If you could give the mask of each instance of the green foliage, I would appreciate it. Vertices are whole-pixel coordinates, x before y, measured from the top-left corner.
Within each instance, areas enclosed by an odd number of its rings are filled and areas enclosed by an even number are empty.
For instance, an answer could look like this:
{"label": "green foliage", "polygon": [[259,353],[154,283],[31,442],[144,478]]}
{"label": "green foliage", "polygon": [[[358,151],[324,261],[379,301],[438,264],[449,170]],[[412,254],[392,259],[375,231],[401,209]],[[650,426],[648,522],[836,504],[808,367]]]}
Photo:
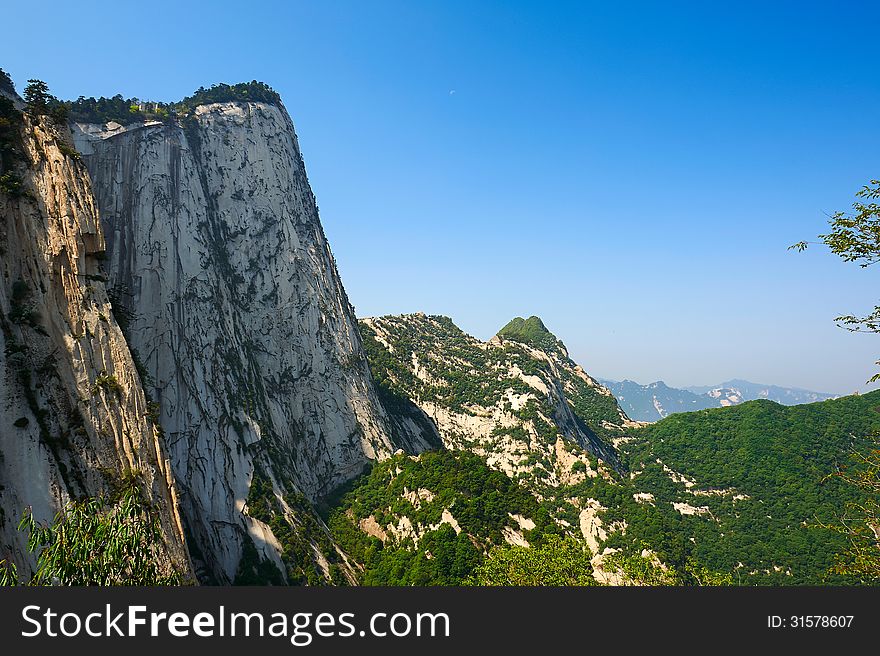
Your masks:
{"label": "green foliage", "polygon": [[604,557],[602,568],[606,571],[615,571],[623,574],[628,584],[643,586],[675,586],[679,585],[696,586],[731,586],[735,584],[734,575],[729,572],[718,572],[710,570],[693,559],[688,559],[680,570],[661,564],[649,552],[636,553],[620,551]]}
{"label": "green foliage", "polygon": [[[33,197],[25,188],[20,169],[29,163],[25,151],[22,132],[23,122],[22,112],[17,109],[12,99],[0,95],[0,191],[13,198]],[[30,80],[23,95],[27,103],[26,111],[36,119],[44,115],[48,116],[57,124],[62,125],[66,123],[67,113],[66,105],[50,94],[47,85],[39,80]],[[57,145],[62,154],[79,159],[79,153],[62,138],[56,138]],[[6,86],[5,90],[9,93],[15,93],[8,76],[0,70],[0,88]]]}
{"label": "green foliage", "polygon": [[[138,314],[131,306],[131,295],[126,285],[118,285],[107,290],[107,294],[113,317],[128,342],[130,342],[130,330],[132,323],[137,319]],[[142,379],[145,377],[142,372]]]}
{"label": "green foliage", "polygon": [[[66,127],[69,116],[69,104],[61,101],[53,97],[53,101],[49,107],[48,115],[56,125]],[[62,153],[75,159],[79,159],[79,153],[71,146],[62,140],[58,140],[58,146]]]}
{"label": "green foliage", "polygon": [[693,559],[686,561],[684,571],[677,574],[677,585],[693,585],[706,587],[711,586],[731,586],[740,584],[732,572],[719,572],[713,571],[704,566]]}
{"label": "green foliage", "polygon": [[[683,571],[691,558],[712,571],[733,572],[741,568],[752,583],[787,584],[856,583],[842,572],[828,573],[846,540],[828,529],[844,506],[865,498],[833,475],[853,451],[862,452],[870,445],[870,436],[880,429],[880,392],[788,408],[768,401],[754,401],[738,406],[675,415],[633,432],[635,440],[624,447],[628,468],[637,474],[631,482],[622,481],[616,490],[603,487],[601,482],[587,481],[578,492],[592,495],[611,509],[609,518],[626,519],[628,540],[649,544],[666,564]],[[697,480],[701,488],[732,491],[696,497],[682,482],[673,481],[663,465]],[[709,509],[706,516],[682,516],[672,508],[672,502],[684,502]],[[635,503],[630,496],[636,491],[649,492],[656,497],[656,504]],[[613,538],[607,546],[626,547],[621,538]]]}
{"label": "green foliage", "polygon": [[[550,535],[564,533],[558,521],[575,528],[586,499],[594,499],[605,508],[600,515],[609,535],[601,546],[619,549],[620,568],[639,584],[714,585],[747,584],[853,584],[862,580],[853,569],[832,568],[848,540],[829,527],[848,503],[864,504],[865,495],[837,477],[829,476],[855,452],[863,452],[880,426],[879,393],[789,408],[767,401],[678,415],[642,429],[625,429],[615,398],[578,370],[562,351],[549,353],[555,368],[515,341],[484,345],[457,329],[449,318],[413,315],[374,319],[361,325],[370,366],[379,387],[404,398],[431,402],[459,413],[480,415],[484,408],[502,408],[518,422],[494,428],[489,437],[520,446],[522,471],[514,479],[540,492],[543,500],[536,513],[524,513],[539,525],[527,538],[534,548]],[[402,488],[389,492],[397,480],[380,466],[374,470],[374,484],[361,486],[331,518],[331,528],[349,553],[365,566],[365,581],[402,584],[438,580],[419,543],[399,544],[388,529],[405,517],[421,527],[437,525],[438,509],[426,503],[415,509],[402,500]],[[580,428],[604,440],[629,434],[619,478],[589,477],[574,485],[555,487],[549,484],[554,463],[532,438],[532,429],[550,445],[562,430],[552,402],[511,372],[515,367],[527,376],[559,381]],[[371,517],[386,534],[384,541],[360,531],[359,522]],[[464,449],[487,448],[463,433],[445,436]],[[483,552],[500,543],[468,528],[464,529]],[[506,396],[511,392],[532,397],[514,411]],[[536,320],[528,337],[541,340]],[[401,463],[401,481],[407,480],[409,464]],[[869,526],[863,522],[861,538],[870,539]],[[615,463],[615,453],[609,446],[605,461]],[[646,547],[653,553],[648,560],[642,554]],[[626,531],[610,529],[626,522]],[[526,321],[511,328],[522,332]],[[453,515],[461,521],[459,509],[452,508]]]}
{"label": "green foliage", "polygon": [[485,561],[475,568],[473,575],[465,582],[469,585],[486,586],[593,586],[597,584],[594,578],[590,557],[583,543],[571,537],[564,538],[553,535],[548,537],[543,544],[533,547],[511,545],[497,546],[492,549]]}
{"label": "green foliage", "polygon": [[[853,213],[835,212],[829,221],[832,229],[830,233],[820,236],[824,243],[837,255],[847,262],[857,262],[864,268],[880,261],[880,207],[876,202],[864,203],[858,201],[853,204]],[[855,197],[873,201],[880,198],[880,180],[872,180],[857,193]]]}
{"label": "green foliage", "polygon": [[[29,509],[23,516],[18,529],[29,532],[28,549],[38,555],[37,567],[28,585],[55,585],[76,586],[99,585],[180,585],[184,580],[182,573],[163,563],[162,533],[158,517],[142,496],[134,478],[130,478],[113,497],[100,497],[67,503],[50,524],[37,522]],[[20,582],[13,565],[0,561],[0,584],[16,584]]]}
{"label": "green foliage", "polygon": [[21,112],[16,109],[12,100],[4,96],[0,96],[0,191],[14,198],[24,196],[25,192],[20,175],[15,169],[17,165],[25,161],[21,132],[22,124]]}
{"label": "green foliage", "polygon": [[629,581],[637,585],[658,586],[666,586],[678,584],[677,578],[674,571],[658,565],[649,556],[628,553],[621,551],[604,558],[603,569],[607,571],[618,571],[623,573]]}
{"label": "green foliage", "polygon": [[[63,140],[59,138],[56,142],[58,148],[61,153],[67,157],[77,160],[79,160],[81,157],[80,153],[74,147]],[[63,122],[62,118],[59,122]]]}
{"label": "green foliage", "polygon": [[46,83],[37,79],[31,79],[25,88],[23,98],[27,105],[27,112],[34,117],[48,116],[58,125],[65,125],[68,118],[69,108],[68,104],[61,101],[50,93]]}
{"label": "green foliage", "polygon": [[497,333],[502,338],[521,342],[543,350],[552,351],[564,346],[546,327],[538,316],[532,316],[527,319],[519,317],[514,318]]}
{"label": "green foliage", "polygon": [[[853,213],[835,212],[829,220],[831,232],[818,236],[829,249],[846,262],[857,262],[863,269],[880,262],[880,204],[873,202],[880,198],[880,180],[872,180],[857,193],[855,197],[872,202],[857,201],[852,205]],[[880,333],[880,305],[876,305],[873,311],[866,316],[845,315],[835,318],[839,325],[854,332]],[[789,248],[801,251],[807,248],[808,242],[802,241]],[[876,373],[868,382],[880,381],[880,373]],[[880,359],[875,363],[880,365]]]}
{"label": "green foliage", "polygon": [[284,585],[285,581],[277,566],[272,561],[263,559],[260,555],[251,537],[245,534],[242,538],[243,550],[242,554],[233,584],[237,586],[254,585]]}
{"label": "green foliage", "polygon": [[[519,379],[499,378],[493,370],[495,366],[490,357],[474,340],[459,329],[447,317],[429,316],[421,319],[387,317],[382,319],[382,328],[387,329],[392,352],[378,341],[375,330],[365,323],[360,325],[369,364],[381,393],[404,399],[432,399],[458,412],[468,413],[471,405],[489,406],[499,400],[507,388],[525,393],[532,390]],[[434,378],[429,382],[418,377],[410,370],[414,357]],[[444,353],[441,360],[430,356],[435,352]]]}
{"label": "green foliage", "polygon": [[0,587],[4,587],[15,586],[19,584],[19,578],[17,568],[14,563],[4,560],[0,562]]}
{"label": "green foliage", "polygon": [[79,122],[104,124],[112,121],[124,125],[152,120],[166,121],[178,116],[186,116],[199,105],[219,102],[248,101],[281,105],[280,95],[263,82],[253,81],[234,85],[217,84],[207,88],[201,87],[193,94],[176,103],[145,102],[135,98],[124,98],[120,93],[110,98],[80,97],[72,103],[68,103],[70,119]]}
{"label": "green foliage", "polygon": [[110,122],[116,122],[123,125],[150,120],[163,119],[169,116],[168,105],[161,103],[143,103],[144,111],[138,108],[143,104],[135,98],[125,99],[120,93],[110,98],[102,97],[98,98],[81,96],[70,104],[70,119],[78,122],[104,124]]}
{"label": "green foliage", "polygon": [[[342,548],[364,567],[362,582],[367,585],[457,585],[465,581],[483,559],[485,550],[495,544],[502,544],[504,527],[515,525],[509,513],[531,518],[538,514],[539,508],[534,497],[503,473],[490,469],[480,457],[467,452],[425,452],[416,459],[401,454],[375,465],[370,472],[357,480],[332,509],[328,521],[333,537]],[[410,538],[397,540],[387,528],[388,524],[397,525],[404,518],[424,532],[417,544]],[[359,522],[370,518],[388,534],[385,542],[362,531]],[[447,523],[441,521],[444,510],[448,510],[460,527],[459,534]],[[425,491],[414,505],[411,497],[420,490]],[[540,534],[537,527],[529,536]]]}
{"label": "green foliage", "polygon": [[443,524],[438,529],[430,531],[423,536],[417,549],[412,545],[382,548],[376,545],[365,563],[362,584],[369,586],[437,586],[460,585],[470,574],[483,556],[466,534],[457,534],[448,524]]}
{"label": "green foliage", "polygon": [[93,393],[98,393],[99,390],[114,394],[119,399],[122,395],[124,390],[115,375],[109,374],[103,369],[97,377],[93,386]]}
{"label": "green foliage", "polygon": [[0,68],[0,91],[12,95],[16,93],[13,81],[7,72]]}
{"label": "green foliage", "polygon": [[28,107],[28,111],[34,115],[42,115],[48,113],[50,103],[54,98],[49,92],[48,85],[43,81],[36,79],[29,79],[23,94],[23,98]]}
{"label": "green foliage", "polygon": [[39,329],[41,325],[39,313],[31,302],[32,292],[28,285],[22,279],[18,279],[13,283],[10,304],[10,312],[9,317],[11,321],[18,324],[27,325]]}
{"label": "green foliage", "polygon": [[[389,416],[411,421],[421,427],[422,435],[426,437],[435,435],[435,428],[425,423],[426,419],[411,399],[401,391],[401,387],[395,381],[403,377],[411,384],[417,379],[404,368],[400,367],[385,348],[376,340],[374,331],[364,324],[359,324],[365,353],[367,357],[371,374],[379,399]],[[397,422],[392,422],[392,431],[397,445],[405,442],[407,436],[400,434]],[[439,447],[443,445],[438,443],[434,446]]]}
{"label": "green foliage", "polygon": [[860,582],[875,585],[880,583],[880,449],[874,448],[866,455],[856,454],[857,467],[839,470],[835,475],[862,493],[858,501],[849,502],[839,523],[825,526],[845,537],[847,541],[847,548],[837,556],[832,571],[839,574],[857,577]]}
{"label": "green foliage", "polygon": [[18,198],[27,195],[21,179],[16,173],[11,171],[0,174],[0,192],[4,193],[14,198]]}
{"label": "green foliage", "polygon": [[201,87],[191,96],[186,97],[178,103],[173,106],[176,111],[181,114],[187,113],[199,105],[214,103],[240,101],[261,102],[280,106],[281,102],[279,94],[267,84],[254,80],[250,82],[231,85],[221,83],[215,84],[208,88]]}
{"label": "green foliage", "polygon": [[[588,429],[604,440],[621,435],[621,430],[608,427],[619,425],[622,421],[621,412],[616,398],[597,385],[591,385],[567,369],[561,369],[560,378],[569,390],[567,395],[575,413],[586,425]],[[612,449],[608,449],[609,453],[614,453]]]}
{"label": "green foliage", "polygon": [[[281,559],[286,569],[287,582],[293,585],[325,585],[329,583],[345,584],[346,580],[341,572],[341,558],[309,502],[301,495],[288,494],[283,497],[284,505],[278,498],[269,479],[257,471],[254,475],[248,495],[246,510],[248,515],[269,525],[282,547]],[[244,552],[235,581],[235,585],[272,584],[283,584],[284,580],[275,564],[261,559],[249,536],[243,536]],[[317,560],[317,552],[321,553],[330,565],[331,581],[327,579]],[[286,513],[285,505],[292,513]]]}

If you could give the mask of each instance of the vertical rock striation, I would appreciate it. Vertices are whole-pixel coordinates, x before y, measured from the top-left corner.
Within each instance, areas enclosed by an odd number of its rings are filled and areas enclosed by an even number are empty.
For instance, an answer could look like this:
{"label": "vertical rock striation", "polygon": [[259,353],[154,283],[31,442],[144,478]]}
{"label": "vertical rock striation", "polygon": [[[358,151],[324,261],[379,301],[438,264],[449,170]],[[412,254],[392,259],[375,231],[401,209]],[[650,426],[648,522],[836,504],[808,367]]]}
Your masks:
{"label": "vertical rock striation", "polygon": [[[283,106],[260,102],[223,102],[198,106],[180,121],[144,123],[126,127],[115,124],[74,126],[76,141],[91,174],[106,236],[110,286],[134,313],[126,334],[149,375],[151,392],[161,404],[161,421],[181,494],[181,505],[203,580],[224,583],[235,580],[248,533],[264,559],[277,562],[277,541],[267,535],[267,526],[248,515],[248,499],[254,478],[269,480],[277,502],[289,494],[301,494],[313,502],[362,471],[366,463],[394,451],[388,420],[373,387],[355,319],[321,226],[292,124]],[[417,435],[407,446],[415,451],[426,446]]]}
{"label": "vertical rock striation", "polygon": [[[14,194],[10,187],[0,188],[0,326],[4,348],[0,349],[0,559],[11,558],[26,579],[35,564],[26,548],[27,537],[16,529],[21,513],[30,506],[37,521],[48,521],[65,501],[107,493],[127,472],[137,472],[149,501],[160,520],[165,542],[158,557],[184,573],[190,570],[182,523],[176,507],[176,487],[158,430],[148,419],[148,406],[131,354],[112,312],[100,267],[105,243],[87,172],[70,144],[70,134],[47,117],[33,117],[17,111],[8,113],[21,128],[14,147],[17,159],[12,170],[22,185]],[[7,94],[2,97],[22,107],[21,101]]]}

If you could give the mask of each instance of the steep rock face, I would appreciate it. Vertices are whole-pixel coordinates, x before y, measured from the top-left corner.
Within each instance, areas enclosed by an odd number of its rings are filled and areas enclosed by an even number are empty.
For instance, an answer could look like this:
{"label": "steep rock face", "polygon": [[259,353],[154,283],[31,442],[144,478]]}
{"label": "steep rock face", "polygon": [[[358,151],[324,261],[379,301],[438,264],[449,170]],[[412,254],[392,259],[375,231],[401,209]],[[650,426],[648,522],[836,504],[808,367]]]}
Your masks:
{"label": "steep rock face", "polygon": [[[180,122],[75,127],[77,144],[92,175],[106,235],[110,283],[135,313],[127,333],[151,378],[182,499],[182,509],[207,581],[228,582],[236,576],[246,531],[267,559],[270,545],[247,512],[246,503],[255,473],[269,480],[279,502],[287,493],[301,493],[312,502],[360,472],[368,460],[386,456],[395,449],[386,415],[373,388],[355,320],[318,218],[292,123],[283,107],[259,102],[227,102],[199,106]],[[417,441],[407,445],[415,451],[425,446]]]}
{"label": "steep rock face", "polygon": [[411,399],[436,424],[445,446],[452,449],[465,449],[486,457],[490,465],[540,487],[568,484],[586,475],[596,476],[600,468],[597,459],[616,469],[618,462],[613,441],[634,425],[619,408],[612,394],[569,358],[564,346],[548,332],[535,345],[498,336],[484,343],[461,331],[445,316],[409,315],[362,319],[361,326],[373,370],[380,387]]}
{"label": "steep rock face", "polygon": [[23,184],[16,194],[0,188],[0,324],[4,347],[0,352],[0,558],[11,558],[26,579],[35,564],[26,549],[27,536],[16,529],[22,511],[31,506],[37,521],[48,521],[65,501],[107,493],[125,472],[137,472],[148,499],[160,519],[165,542],[160,558],[186,575],[190,568],[170,465],[156,428],[149,422],[147,402],[132,357],[113,315],[99,264],[105,245],[87,171],[72,149],[69,133],[46,117],[35,118],[15,111],[12,119],[21,126],[15,174]]}

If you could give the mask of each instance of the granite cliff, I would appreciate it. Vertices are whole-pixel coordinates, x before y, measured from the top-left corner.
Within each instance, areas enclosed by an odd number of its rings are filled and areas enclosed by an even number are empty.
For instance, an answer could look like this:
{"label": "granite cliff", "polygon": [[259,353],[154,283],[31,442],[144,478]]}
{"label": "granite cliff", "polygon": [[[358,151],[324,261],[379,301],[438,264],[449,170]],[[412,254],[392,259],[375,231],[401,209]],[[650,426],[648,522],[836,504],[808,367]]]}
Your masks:
{"label": "granite cliff", "polygon": [[0,458],[3,555],[27,570],[26,536],[15,530],[19,516],[30,505],[39,521],[49,520],[65,501],[100,496],[115,480],[136,471],[161,516],[168,563],[208,583],[316,583],[352,580],[351,566],[314,510],[316,503],[375,461],[402,449],[412,454],[440,444],[435,426],[388,410],[373,385],[356,321],[318,217],[293,125],[277,94],[264,84],[218,85],[173,105],[135,103],[116,98],[63,103],[41,91],[25,104],[4,75],[2,195],[3,288],[0,292],[4,341]]}
{"label": "granite cliff", "polygon": [[[75,142],[89,170],[106,240],[108,283],[129,318],[126,334],[161,410],[160,420],[181,498],[181,508],[203,581],[234,582],[249,539],[256,545],[260,559],[282,564],[284,549],[265,519],[256,518],[250,507],[268,501],[272,517],[302,534],[301,520],[323,531],[321,524],[300,518],[287,496],[304,497],[303,509],[362,471],[369,461],[385,457],[400,447],[419,452],[428,444],[419,434],[398,434],[402,443],[393,443],[388,417],[373,388],[356,322],[320,222],[292,123],[281,102],[234,101],[197,104],[185,115],[166,121],[74,125]],[[320,534],[300,545],[329,577],[328,562],[345,561],[334,549],[320,549]],[[252,490],[255,478],[269,483],[260,487],[267,498],[255,499]]]}
{"label": "granite cliff", "polygon": [[169,458],[123,334],[113,315],[101,264],[106,249],[87,170],[73,148],[68,128],[48,116],[24,111],[23,101],[8,87],[0,93],[3,117],[3,183],[0,187],[0,323],[4,348],[0,351],[0,556],[14,563],[25,578],[36,564],[27,549],[27,535],[16,530],[21,514],[30,508],[38,522],[48,521],[69,500],[108,494],[122,478],[135,474],[144,495],[159,520],[163,539],[156,555],[168,566],[186,575],[191,572],[178,505],[178,493]]}

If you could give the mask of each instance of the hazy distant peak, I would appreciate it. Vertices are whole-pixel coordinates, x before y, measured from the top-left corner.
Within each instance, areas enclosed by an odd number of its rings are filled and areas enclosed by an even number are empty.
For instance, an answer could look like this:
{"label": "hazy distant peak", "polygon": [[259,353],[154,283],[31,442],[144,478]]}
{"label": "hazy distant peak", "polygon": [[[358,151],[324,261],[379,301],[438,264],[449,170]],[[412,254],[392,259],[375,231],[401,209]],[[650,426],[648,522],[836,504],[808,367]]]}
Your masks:
{"label": "hazy distant peak", "polygon": [[679,388],[669,387],[663,380],[643,385],[631,380],[617,381],[600,378],[601,383],[611,390],[628,416],[635,420],[652,422],[672,414],[710,408],[736,405],[753,400],[769,400],[785,405],[793,405],[823,401],[835,397],[831,395],[797,388],[786,388],[774,385],[757,384],[741,379],[732,379],[716,385]]}

